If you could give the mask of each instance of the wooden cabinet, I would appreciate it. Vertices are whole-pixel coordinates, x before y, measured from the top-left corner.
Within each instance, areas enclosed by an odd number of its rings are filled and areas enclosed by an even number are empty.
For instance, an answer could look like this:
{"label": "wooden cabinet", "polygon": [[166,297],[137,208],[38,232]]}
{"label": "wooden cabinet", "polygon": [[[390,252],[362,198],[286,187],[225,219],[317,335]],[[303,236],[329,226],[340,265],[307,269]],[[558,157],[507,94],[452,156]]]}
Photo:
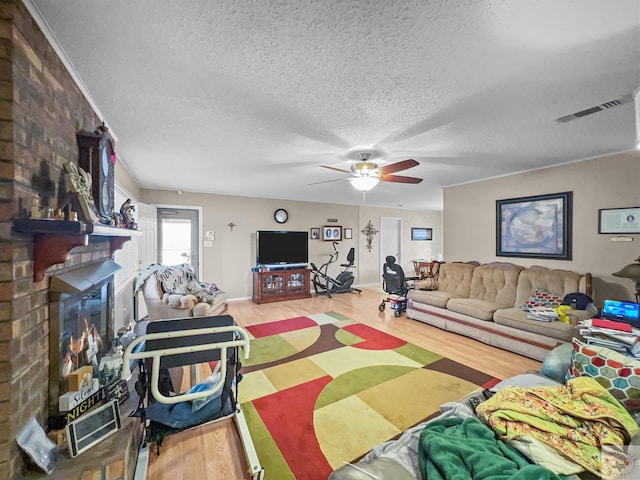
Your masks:
{"label": "wooden cabinet", "polygon": [[310,271],[307,269],[296,269],[286,270],[258,271],[253,271],[253,293],[252,300],[258,304],[295,299],[310,298]]}

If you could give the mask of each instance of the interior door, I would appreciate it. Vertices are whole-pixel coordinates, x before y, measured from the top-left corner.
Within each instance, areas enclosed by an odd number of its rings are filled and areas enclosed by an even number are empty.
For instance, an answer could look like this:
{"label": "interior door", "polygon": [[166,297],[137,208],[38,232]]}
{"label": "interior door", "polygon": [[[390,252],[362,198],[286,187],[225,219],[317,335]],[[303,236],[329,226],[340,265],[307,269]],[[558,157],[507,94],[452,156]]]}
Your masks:
{"label": "interior door", "polygon": [[383,269],[384,264],[387,255],[393,255],[396,259],[397,264],[402,265],[401,250],[401,245],[402,219],[394,217],[380,217],[380,262],[379,267],[380,279],[382,279]]}
{"label": "interior door", "polygon": [[196,209],[157,208],[158,218],[157,222],[158,228],[158,252],[159,262],[164,265],[176,265],[189,262],[194,268],[197,276],[200,271],[199,228],[199,213]]}

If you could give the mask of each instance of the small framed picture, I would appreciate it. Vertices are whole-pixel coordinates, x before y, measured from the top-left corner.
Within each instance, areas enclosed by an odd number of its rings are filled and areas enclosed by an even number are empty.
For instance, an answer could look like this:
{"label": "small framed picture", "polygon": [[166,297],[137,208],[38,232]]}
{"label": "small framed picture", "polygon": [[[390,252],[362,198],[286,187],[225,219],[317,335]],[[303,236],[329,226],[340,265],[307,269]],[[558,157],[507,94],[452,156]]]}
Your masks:
{"label": "small framed picture", "polygon": [[310,238],[313,239],[319,239],[320,237],[320,228],[315,228],[315,227],[310,229]]}
{"label": "small framed picture", "polygon": [[324,226],[322,231],[323,237],[321,238],[325,241],[342,241],[342,226],[332,225],[334,226]]}
{"label": "small framed picture", "polygon": [[411,241],[428,241],[432,240],[432,228],[412,227],[411,230]]}
{"label": "small framed picture", "polygon": [[344,231],[344,239],[352,239],[353,237],[353,235],[352,228],[345,228]]}
{"label": "small framed picture", "polygon": [[599,209],[598,234],[636,234],[640,233],[640,207],[628,207],[625,208]]}

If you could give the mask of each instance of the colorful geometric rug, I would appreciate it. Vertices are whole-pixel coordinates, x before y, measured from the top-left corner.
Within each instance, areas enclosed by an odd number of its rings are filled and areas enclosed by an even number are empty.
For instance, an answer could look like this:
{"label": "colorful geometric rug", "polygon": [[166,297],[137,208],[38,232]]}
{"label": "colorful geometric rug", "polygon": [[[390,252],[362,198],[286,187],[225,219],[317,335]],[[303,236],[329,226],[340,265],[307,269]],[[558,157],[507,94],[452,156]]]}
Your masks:
{"label": "colorful geometric rug", "polygon": [[240,386],[240,401],[267,480],[307,480],[326,479],[333,470],[362,456],[375,445],[396,437],[403,431],[437,413],[442,403],[456,400],[481,387],[490,387],[499,380],[334,312],[328,312],[268,323],[246,328],[252,334],[250,361],[243,360],[243,380]]}

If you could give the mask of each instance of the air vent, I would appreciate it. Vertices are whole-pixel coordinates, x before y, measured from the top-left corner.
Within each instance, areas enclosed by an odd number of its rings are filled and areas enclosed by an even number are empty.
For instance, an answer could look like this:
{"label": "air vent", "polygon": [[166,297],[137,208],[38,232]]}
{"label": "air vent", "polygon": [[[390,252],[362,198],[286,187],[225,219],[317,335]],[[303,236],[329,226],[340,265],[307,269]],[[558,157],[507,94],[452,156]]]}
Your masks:
{"label": "air vent", "polygon": [[620,98],[597,105],[559,118],[555,119],[555,121],[560,123],[564,123],[596,113],[606,109],[614,108],[629,102],[633,100],[631,95],[627,95]]}

